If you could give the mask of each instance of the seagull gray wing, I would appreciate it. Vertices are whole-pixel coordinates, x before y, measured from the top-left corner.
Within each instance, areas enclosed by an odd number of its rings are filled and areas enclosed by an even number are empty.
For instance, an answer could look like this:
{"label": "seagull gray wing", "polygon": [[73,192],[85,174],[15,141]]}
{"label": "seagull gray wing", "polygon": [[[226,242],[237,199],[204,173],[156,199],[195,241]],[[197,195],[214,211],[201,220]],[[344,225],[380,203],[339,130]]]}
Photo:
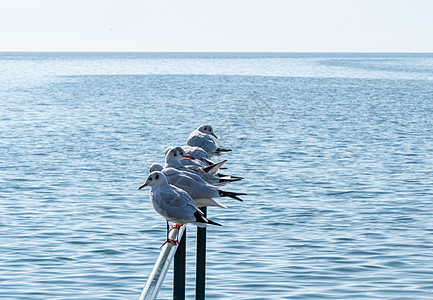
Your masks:
{"label": "seagull gray wing", "polygon": [[167,167],[169,168],[164,168],[162,172],[167,178],[170,183],[173,182],[175,182],[176,177],[180,175],[181,174],[185,175],[197,181],[199,181],[203,180],[197,173],[193,171],[188,169],[184,170],[180,170],[172,167]]}
{"label": "seagull gray wing", "polygon": [[200,177],[196,175],[185,172],[179,172],[178,174],[168,177],[170,184],[171,184],[185,191],[194,199],[204,198],[219,197],[219,193],[218,193],[217,189],[209,185]]}
{"label": "seagull gray wing", "polygon": [[163,199],[163,203],[166,215],[167,215],[168,219],[176,223],[184,223],[195,222],[196,219],[194,215],[198,209],[190,196],[184,191],[174,186],[169,186],[171,187],[170,191],[166,190],[160,191],[160,193]]}
{"label": "seagull gray wing", "polygon": [[193,159],[183,159],[179,161],[181,162],[180,163],[187,167],[187,168],[191,168],[195,170],[200,170],[198,169],[202,168],[209,166],[203,161],[199,159],[191,160]]}
{"label": "seagull gray wing", "polygon": [[210,159],[210,157],[207,153],[207,152],[202,149],[203,148],[192,146],[187,145],[182,147],[187,154],[192,156],[193,157],[198,160],[206,159]]}
{"label": "seagull gray wing", "polygon": [[199,147],[205,150],[208,154],[217,152],[217,147],[214,140],[210,137],[207,135],[199,133],[195,134],[191,134],[187,141],[187,145]]}

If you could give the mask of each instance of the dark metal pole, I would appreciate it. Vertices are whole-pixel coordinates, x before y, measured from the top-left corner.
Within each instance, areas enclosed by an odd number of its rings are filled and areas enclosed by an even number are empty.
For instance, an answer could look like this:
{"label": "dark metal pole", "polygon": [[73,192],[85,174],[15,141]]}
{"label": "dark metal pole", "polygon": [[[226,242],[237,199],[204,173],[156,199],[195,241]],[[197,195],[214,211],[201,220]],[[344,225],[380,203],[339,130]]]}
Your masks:
{"label": "dark metal pole", "polygon": [[[205,300],[205,284],[206,262],[206,228],[201,228],[197,227],[197,242],[196,265],[196,295],[195,300]],[[207,208],[205,207],[200,208],[206,217],[207,213]]]}
{"label": "dark metal pole", "polygon": [[186,227],[181,239],[174,257],[173,285],[173,299],[178,300],[185,300],[185,273],[186,267],[185,269],[186,253]]}

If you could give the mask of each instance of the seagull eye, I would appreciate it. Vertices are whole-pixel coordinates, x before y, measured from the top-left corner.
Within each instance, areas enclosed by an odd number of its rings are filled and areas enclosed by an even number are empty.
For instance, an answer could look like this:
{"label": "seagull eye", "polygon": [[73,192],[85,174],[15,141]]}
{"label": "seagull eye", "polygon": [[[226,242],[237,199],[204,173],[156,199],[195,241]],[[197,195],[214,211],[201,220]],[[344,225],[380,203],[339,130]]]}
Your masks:
{"label": "seagull eye", "polygon": [[159,179],[159,175],[156,175],[155,179],[158,180]]}
{"label": "seagull eye", "polygon": [[150,181],[153,179],[150,177],[149,180]]}
{"label": "seagull eye", "polygon": [[176,152],[174,155],[175,156],[177,156]]}

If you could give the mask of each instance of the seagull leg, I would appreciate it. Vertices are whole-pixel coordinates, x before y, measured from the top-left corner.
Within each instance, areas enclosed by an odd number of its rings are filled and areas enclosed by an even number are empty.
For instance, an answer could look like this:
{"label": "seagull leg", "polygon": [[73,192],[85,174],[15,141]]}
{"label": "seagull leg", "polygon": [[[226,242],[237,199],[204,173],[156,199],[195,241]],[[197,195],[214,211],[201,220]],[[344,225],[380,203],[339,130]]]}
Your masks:
{"label": "seagull leg", "polygon": [[[161,248],[167,243],[173,242],[175,246],[176,245],[179,244],[178,239],[179,228],[183,225],[176,224],[174,225],[170,228],[169,226],[169,222],[167,220],[167,240],[159,247]],[[178,230],[176,240],[172,239],[169,238],[169,232],[177,227]]]}
{"label": "seagull leg", "polygon": [[160,247],[161,249],[166,243],[170,243],[171,242],[175,245],[179,244],[178,243],[177,241],[172,239],[169,239],[165,241]]}
{"label": "seagull leg", "polygon": [[170,222],[166,221],[167,225],[167,240],[169,240],[169,233],[171,229],[169,229],[169,223]]}
{"label": "seagull leg", "polygon": [[159,247],[161,248],[167,243],[171,243],[171,242],[175,245],[179,244],[180,243],[176,240],[172,239],[168,239]]}
{"label": "seagull leg", "polygon": [[175,227],[177,230],[177,231],[175,243],[179,244],[178,237],[179,239],[179,231],[181,226],[182,228],[182,224],[178,224],[174,225],[174,229]]}

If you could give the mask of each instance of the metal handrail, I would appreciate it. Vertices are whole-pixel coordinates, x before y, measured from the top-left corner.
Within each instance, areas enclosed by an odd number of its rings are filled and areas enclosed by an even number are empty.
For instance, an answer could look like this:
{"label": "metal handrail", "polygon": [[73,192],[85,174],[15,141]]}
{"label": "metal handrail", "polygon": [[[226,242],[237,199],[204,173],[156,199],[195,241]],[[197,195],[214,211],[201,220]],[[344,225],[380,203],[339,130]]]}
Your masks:
{"label": "metal handrail", "polygon": [[[169,238],[173,240],[178,233],[179,244],[175,245],[170,243],[164,245],[143,290],[139,299],[142,300],[152,300],[156,298],[167,273],[169,267],[174,257],[173,282],[173,300],[185,300],[186,247],[186,225],[180,227],[179,232],[177,228],[170,232]],[[195,300],[205,300],[205,294],[206,260],[206,227],[202,228],[197,227],[196,270],[196,291]],[[207,212],[206,207],[200,208],[206,218]]]}
{"label": "metal handrail", "polygon": [[[151,300],[156,299],[159,292],[161,286],[164,280],[172,260],[176,252],[178,245],[174,245],[173,243],[166,243],[163,247],[158,258],[150,275],[144,288],[143,289],[139,300]],[[179,230],[178,240],[181,240],[185,230],[185,226],[181,226]],[[170,233],[170,239],[175,239],[178,229],[173,229]]]}

